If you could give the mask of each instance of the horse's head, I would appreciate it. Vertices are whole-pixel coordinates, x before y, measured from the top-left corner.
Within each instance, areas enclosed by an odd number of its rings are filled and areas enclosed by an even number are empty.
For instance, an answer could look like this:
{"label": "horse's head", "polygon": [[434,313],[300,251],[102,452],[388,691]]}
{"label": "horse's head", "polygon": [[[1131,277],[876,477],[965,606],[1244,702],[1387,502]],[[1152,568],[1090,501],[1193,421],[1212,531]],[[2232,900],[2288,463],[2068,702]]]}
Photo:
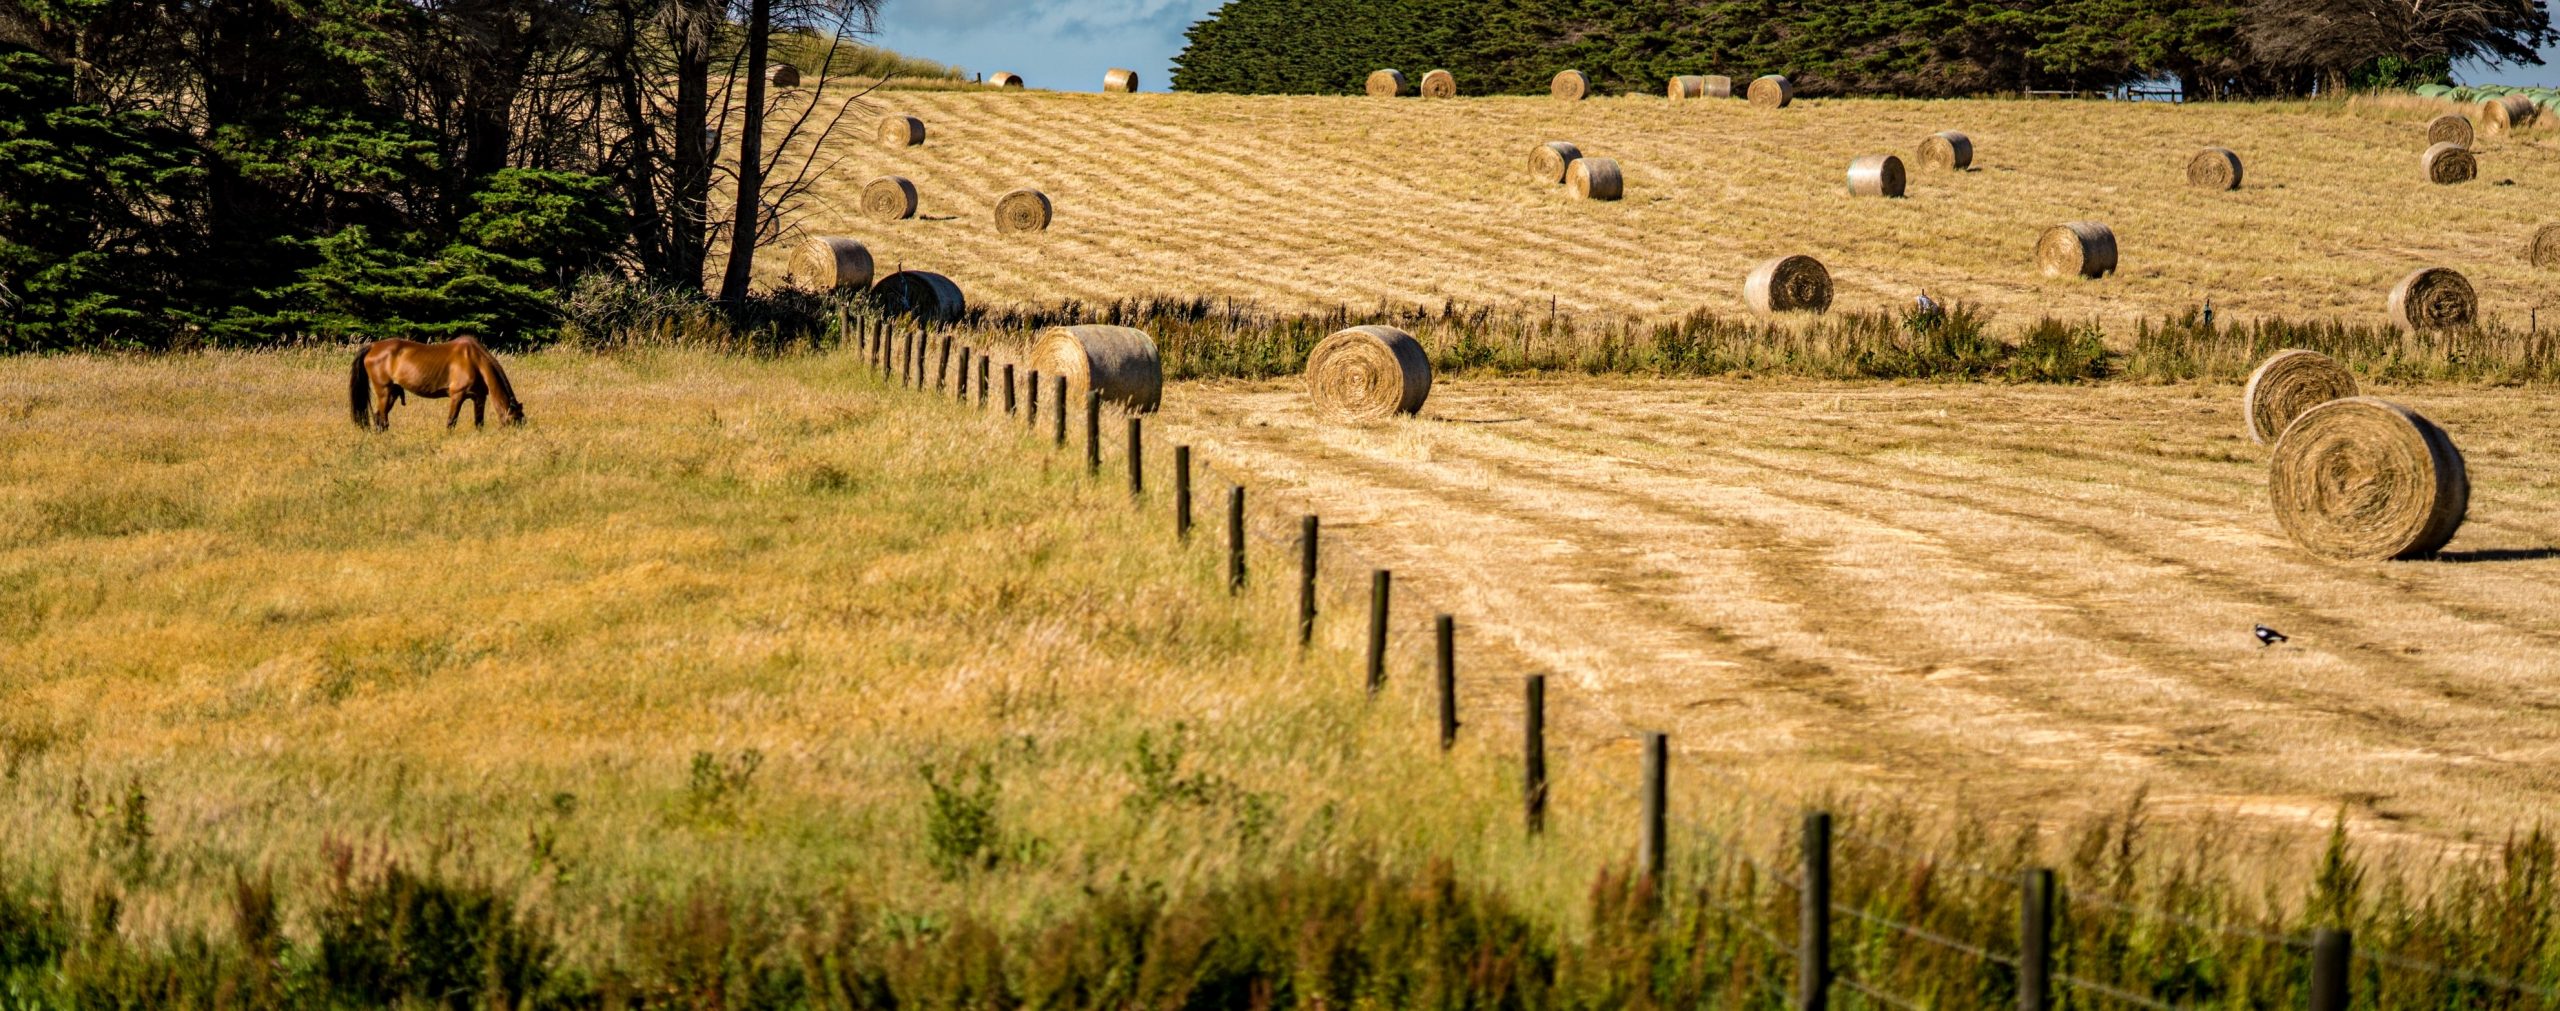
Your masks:
{"label": "horse's head", "polygon": [[511,425],[523,425],[526,420],[526,413],[522,402],[509,400],[502,406],[505,413],[505,423]]}

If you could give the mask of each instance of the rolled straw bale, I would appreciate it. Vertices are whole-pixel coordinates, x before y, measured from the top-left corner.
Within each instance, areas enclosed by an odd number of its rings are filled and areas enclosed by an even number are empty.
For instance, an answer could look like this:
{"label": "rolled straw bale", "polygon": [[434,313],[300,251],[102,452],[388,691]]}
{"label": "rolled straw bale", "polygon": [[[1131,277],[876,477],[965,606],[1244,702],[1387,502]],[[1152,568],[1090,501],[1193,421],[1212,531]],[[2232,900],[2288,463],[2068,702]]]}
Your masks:
{"label": "rolled straw bale", "polygon": [[1563,141],[1549,141],[1532,150],[1530,160],[1530,166],[1533,176],[1543,183],[1562,184],[1566,179],[1571,165],[1582,157],[1576,145]]}
{"label": "rolled straw bale", "polygon": [[1833,299],[1833,286],[1826,268],[1815,258],[1803,255],[1791,255],[1763,262],[1749,273],[1744,289],[1745,301],[1754,312],[1764,315],[1779,312],[1825,312]]}
{"label": "rolled straw bale", "polygon": [[1941,131],[1924,139],[1917,150],[1917,163],[1926,170],[1957,171],[1969,168],[1972,160],[1972,145],[1967,135],[1957,131]]}
{"label": "rolled straw bale", "polygon": [[1427,353],[1409,333],[1386,325],[1362,325],[1342,330],[1321,341],[1310,353],[1305,373],[1311,404],[1321,420],[1339,424],[1357,424],[1378,421],[1396,414],[1413,415],[1421,409],[1432,386],[1433,372]]}
{"label": "rolled straw bale", "polygon": [[879,280],[871,289],[872,301],[891,316],[906,316],[929,322],[951,322],[960,319],[966,312],[965,298],[960,288],[946,276],[930,272],[909,270],[895,272]]}
{"label": "rolled straw bale", "polygon": [[2261,445],[2274,443],[2292,421],[2311,408],[2330,401],[2357,396],[2359,387],[2353,375],[2331,357],[2307,350],[2293,349],[2276,352],[2251,373],[2243,395],[2244,425],[2251,440]]}
{"label": "rolled straw bale", "polygon": [[2473,325],[2477,316],[2477,296],[2470,282],[2459,272],[2445,267],[2427,267],[2412,272],[2394,286],[2388,298],[2389,313],[2394,324],[2406,330],[2421,332],[2464,328]]}
{"label": "rolled straw bale", "polygon": [[1552,98],[1565,101],[1581,101],[1589,96],[1590,86],[1587,76],[1580,71],[1569,69],[1558,73],[1551,79],[1550,94]]}
{"label": "rolled straw bale", "polygon": [[1041,191],[1030,189],[1017,189],[1002,196],[995,205],[994,215],[998,233],[1009,234],[1044,231],[1052,221],[1053,209],[1050,199]]}
{"label": "rolled straw bale", "polygon": [[914,217],[918,208],[918,191],[913,182],[903,177],[895,176],[884,176],[868,182],[860,194],[860,206],[864,216],[879,220],[902,220]]}
{"label": "rolled straw bale", "polygon": [[1156,343],[1145,331],[1120,326],[1083,325],[1050,328],[1039,333],[1030,352],[1028,367],[1045,376],[1066,378],[1070,405],[1081,403],[1087,390],[1099,391],[1104,401],[1134,412],[1153,412],[1160,404],[1163,382]]}
{"label": "rolled straw bale", "polygon": [[1381,69],[1371,73],[1366,80],[1365,87],[1366,94],[1371,97],[1398,97],[1406,91],[1408,84],[1406,77],[1400,71],[1391,69]]}
{"label": "rolled straw bale", "polygon": [[1848,192],[1854,196],[1902,197],[1906,191],[1907,174],[1903,162],[1895,155],[1869,155],[1852,160],[1846,174]]}
{"label": "rolled straw bale", "polygon": [[1422,78],[1420,84],[1420,93],[1424,98],[1454,98],[1458,93],[1454,75],[1444,69],[1436,69],[1426,73]]}
{"label": "rolled straw bale", "polygon": [[2479,118],[2482,131],[2492,136],[2502,135],[2514,129],[2530,126],[2535,120],[2537,109],[2530,97],[2522,94],[2511,93],[2484,100],[2479,107]]}
{"label": "rolled straw bale", "polygon": [[1791,80],[1781,75],[1768,75],[1754,79],[1748,87],[1748,99],[1752,105],[1768,108],[1783,108],[1791,103],[1793,90]]}
{"label": "rolled straw bale", "polygon": [[1139,78],[1135,71],[1123,68],[1111,68],[1106,72],[1103,90],[1108,93],[1134,93],[1139,90]]}
{"label": "rolled straw bale", "polygon": [[1728,99],[1733,97],[1732,82],[1730,77],[1722,75],[1706,75],[1703,98]]}
{"label": "rolled straw bale", "polygon": [[2470,181],[2476,177],[2476,162],[2472,153],[2467,147],[2449,142],[2441,142],[2431,145],[2422,155],[2422,167],[2429,181],[2441,185],[2450,185]]}
{"label": "rolled straw bale", "polygon": [[1707,79],[1703,76],[1674,76],[1667,81],[1666,90],[1667,96],[1671,101],[1705,98]]}
{"label": "rolled straw bale", "polygon": [[770,64],[766,71],[766,80],[771,86],[787,88],[799,86],[802,82],[802,71],[797,66],[786,63]]}
{"label": "rolled straw bale", "polygon": [[992,86],[1000,88],[1017,89],[1022,89],[1026,87],[1026,83],[1020,75],[1009,72],[996,72],[989,77],[987,83]]}
{"label": "rolled straw bale", "polygon": [[1613,159],[1584,157],[1573,160],[1567,170],[1567,182],[1578,199],[1614,201],[1623,197],[1623,181],[1618,165]]}
{"label": "rolled straw bale", "polygon": [[797,286],[821,291],[864,290],[871,285],[874,268],[873,259],[865,246],[857,240],[840,236],[818,236],[807,239],[797,247],[791,259],[788,273]]}
{"label": "rolled straw bale", "polygon": [[2115,270],[2119,261],[2115,236],[2107,225],[2098,222],[2076,221],[2053,226],[2042,233],[2036,248],[2037,263],[2046,277],[2079,276],[2092,279],[2101,277]]}
{"label": "rolled straw bale", "polygon": [[926,129],[922,119],[907,115],[884,116],[878,123],[876,131],[879,141],[888,147],[901,148],[923,145],[926,138]]}
{"label": "rolled straw bale", "polygon": [[2450,143],[2467,148],[2474,142],[2475,134],[2473,126],[2469,118],[2459,114],[2448,113],[2434,118],[2428,123],[2426,136],[2429,144]]}
{"label": "rolled straw bale", "polygon": [[2223,147],[2207,147],[2189,159],[2185,169],[2189,186],[2214,190],[2235,190],[2241,187],[2243,174],[2242,164],[2235,152]]}
{"label": "rolled straw bale", "polygon": [[2302,413],[2278,436],[2270,466],[2271,504],[2280,525],[2299,546],[2322,557],[2359,560],[2407,559],[2431,555],[2451,540],[2466,516],[2469,487],[2463,457],[2442,429],[2414,411],[2378,398],[2360,396],[2323,403]]}
{"label": "rolled straw bale", "polygon": [[2535,231],[2528,250],[2528,260],[2533,266],[2543,268],[2560,267],[2560,224],[2545,224]]}

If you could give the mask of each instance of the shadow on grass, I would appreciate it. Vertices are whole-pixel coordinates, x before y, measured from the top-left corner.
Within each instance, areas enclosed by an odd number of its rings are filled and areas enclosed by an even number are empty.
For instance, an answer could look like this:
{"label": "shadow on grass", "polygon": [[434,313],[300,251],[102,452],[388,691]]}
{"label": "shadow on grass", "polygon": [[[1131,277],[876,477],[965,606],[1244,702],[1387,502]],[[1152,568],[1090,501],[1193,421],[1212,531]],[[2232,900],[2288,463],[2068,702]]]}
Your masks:
{"label": "shadow on grass", "polygon": [[2461,563],[2527,561],[2560,558],[2560,547],[2535,548],[2481,549],[2475,550],[2439,552],[2430,559],[2438,562]]}

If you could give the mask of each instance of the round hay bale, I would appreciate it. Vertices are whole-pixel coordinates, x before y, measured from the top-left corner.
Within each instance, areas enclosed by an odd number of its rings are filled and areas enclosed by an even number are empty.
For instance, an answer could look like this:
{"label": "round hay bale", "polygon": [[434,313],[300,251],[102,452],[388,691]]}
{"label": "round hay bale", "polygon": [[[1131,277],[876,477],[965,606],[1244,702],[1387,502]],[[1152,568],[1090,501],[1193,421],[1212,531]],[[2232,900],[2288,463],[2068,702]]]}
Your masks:
{"label": "round hay bale", "polygon": [[1590,90],[1590,84],[1587,76],[1580,71],[1569,69],[1558,73],[1551,79],[1550,94],[1552,98],[1565,101],[1580,101],[1588,97]]}
{"label": "round hay bale", "polygon": [[796,248],[790,261],[788,274],[797,286],[824,292],[867,289],[873,280],[874,261],[864,244],[848,236],[817,236],[805,240]]}
{"label": "round hay bale", "polygon": [[1567,170],[1567,182],[1577,199],[1615,201],[1623,197],[1623,180],[1619,167],[1612,158],[1585,158],[1573,160]]}
{"label": "round hay bale", "polygon": [[902,220],[914,217],[918,209],[918,190],[911,180],[897,176],[884,176],[867,183],[860,195],[861,212],[866,217],[886,221]]}
{"label": "round hay bale", "polygon": [[1407,91],[1408,83],[1406,77],[1400,71],[1391,69],[1382,69],[1372,72],[1366,79],[1365,88],[1366,94],[1371,97],[1398,97]]}
{"label": "round hay bale", "polygon": [[1731,78],[1723,75],[1706,75],[1705,80],[1704,98],[1729,99],[1734,97]]}
{"label": "round hay bale", "polygon": [[2415,332],[2423,332],[2465,328],[2475,324],[2477,316],[2477,297],[2472,285],[2461,273],[2445,267],[2427,267],[2412,272],[2394,286],[2387,301],[2390,317],[2397,326]]}
{"label": "round hay bale", "polygon": [[1139,89],[1140,85],[1138,76],[1135,71],[1123,68],[1111,68],[1106,72],[1103,90],[1107,93],[1136,93]]}
{"label": "round hay bale", "polygon": [[2115,236],[2107,225],[2098,222],[2076,221],[2053,226],[2041,234],[2036,249],[2036,258],[2042,273],[2048,277],[2078,276],[2092,279],[2101,277],[2117,269],[2118,253]]}
{"label": "round hay bale", "polygon": [[2448,113],[2434,118],[2428,123],[2426,135],[2428,144],[2451,143],[2467,148],[2474,142],[2475,134],[2471,121],[2463,115]]}
{"label": "round hay bale", "polygon": [[1666,88],[1667,97],[1674,102],[1706,97],[1707,79],[1703,76],[1676,76],[1669,79]]}
{"label": "round hay bale", "polygon": [[997,231],[1006,234],[1046,231],[1052,221],[1053,207],[1049,198],[1040,191],[1026,188],[1012,191],[1002,196],[995,205],[994,213]]}
{"label": "round hay bale", "polygon": [[960,288],[946,276],[937,273],[910,270],[895,272],[879,280],[871,289],[872,301],[888,315],[911,317],[928,322],[956,322],[966,313],[966,301]]}
{"label": "round hay bale", "polygon": [[1781,75],[1766,75],[1753,80],[1748,87],[1748,99],[1752,105],[1768,108],[1783,108],[1791,103],[1793,91],[1791,80]]}
{"label": "round hay bale", "polygon": [[766,81],[772,86],[785,88],[798,87],[802,82],[802,71],[797,66],[786,63],[776,63],[768,66],[766,70]]}
{"label": "round hay bale", "polygon": [[1780,312],[1825,312],[1833,300],[1833,286],[1826,268],[1815,258],[1803,255],[1791,255],[1763,262],[1751,271],[1744,287],[1744,299],[1753,312],[1765,315]]}
{"label": "round hay bale", "polygon": [[1530,166],[1533,176],[1540,181],[1551,184],[1565,183],[1571,165],[1582,157],[1576,145],[1562,141],[1549,141],[1532,150],[1530,160]]}
{"label": "round hay bale", "polygon": [[2534,122],[2537,108],[2529,95],[2510,93],[2485,100],[2478,106],[2481,129],[2492,136],[2502,135],[2516,129],[2528,126]]}
{"label": "round hay bale", "polygon": [[922,119],[907,115],[884,116],[878,123],[876,131],[879,141],[888,147],[901,148],[923,145],[926,138],[926,129]]}
{"label": "round hay bale", "polygon": [[1133,412],[1153,412],[1160,404],[1163,382],[1156,343],[1146,332],[1128,327],[1101,325],[1079,325],[1045,329],[1035,338],[1026,366],[1044,376],[1066,378],[1070,405],[1080,405],[1089,389],[1100,392],[1103,401]]}
{"label": "round hay bale", "polygon": [[1869,155],[1852,160],[1846,175],[1848,192],[1854,196],[1876,196],[1896,198],[1904,196],[1907,179],[1906,169],[1901,159],[1893,155]]}
{"label": "round hay bale", "polygon": [[2331,401],[2308,409],[2280,433],[2270,465],[2270,502],[2279,523],[2298,546],[2323,557],[2357,560],[2409,559],[2433,554],[2451,540],[2466,516],[2469,489],[2463,457],[2441,428],[2405,407],[2377,398],[2361,396]]}
{"label": "round hay bale", "polygon": [[1458,93],[1454,75],[1445,70],[1436,69],[1426,73],[1422,78],[1420,84],[1420,94],[1427,98],[1454,98]]}
{"label": "round hay bale", "polygon": [[1432,385],[1433,373],[1427,353],[1409,333],[1387,325],[1365,325],[1348,328],[1328,336],[1310,352],[1305,373],[1310,402],[1321,420],[1338,424],[1368,424],[1396,414],[1414,415],[1422,408]]}
{"label": "round hay bale", "polygon": [[1967,135],[1957,131],[1941,131],[1924,139],[1917,150],[1917,162],[1922,168],[1943,171],[1960,171],[1970,167],[1972,160],[1972,145]]}
{"label": "round hay bale", "polygon": [[1022,89],[1026,87],[1026,83],[1020,75],[1009,72],[996,72],[987,79],[988,84],[997,88]]}
{"label": "round hay bale", "polygon": [[2428,180],[2438,185],[2450,185],[2470,181],[2476,177],[2477,167],[2473,154],[2466,146],[2440,141],[2432,145],[2422,154],[2422,166]]}
{"label": "round hay bale", "polygon": [[2547,224],[2538,228],[2533,235],[2528,251],[2528,260],[2534,267],[2545,268],[2560,267],[2560,224]]}
{"label": "round hay bale", "polygon": [[2289,349],[2271,356],[2253,371],[2246,384],[2243,397],[2244,425],[2251,440],[2262,445],[2274,443],[2293,420],[2319,404],[2359,395],[2358,385],[2353,375],[2331,357],[2307,350]]}
{"label": "round hay bale", "polygon": [[2236,153],[2226,148],[2208,146],[2189,159],[2185,169],[2188,184],[2193,187],[2215,190],[2235,190],[2241,187],[2243,174],[2241,162]]}

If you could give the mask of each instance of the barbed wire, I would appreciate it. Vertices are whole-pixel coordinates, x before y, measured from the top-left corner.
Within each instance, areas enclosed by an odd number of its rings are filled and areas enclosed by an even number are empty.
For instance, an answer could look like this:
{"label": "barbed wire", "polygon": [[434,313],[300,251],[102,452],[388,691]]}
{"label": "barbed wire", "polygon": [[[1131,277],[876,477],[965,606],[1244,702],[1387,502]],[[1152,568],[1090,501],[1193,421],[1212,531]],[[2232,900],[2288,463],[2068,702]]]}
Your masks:
{"label": "barbed wire", "polygon": [[2020,960],[1971,943],[1952,938],[1900,920],[1844,904],[1834,903],[1832,909],[1931,944],[1970,955],[1981,960],[2014,968],[2019,966]]}
{"label": "barbed wire", "polygon": [[2143,995],[2067,973],[2055,973],[2050,977],[2053,983],[2064,984],[2109,998],[2118,1002],[2159,1011],[2178,1011],[2177,1007]]}
{"label": "barbed wire", "polygon": [[1874,1002],[1909,1011],[1924,1011],[1921,1005],[1868,985],[1847,973],[1833,973],[1831,981],[1866,997]]}
{"label": "barbed wire", "polygon": [[2356,950],[2353,955],[2378,964],[2406,970],[2429,972],[2471,983],[2502,987],[2518,993],[2534,995],[2549,1000],[2560,1000],[2560,990],[2524,982],[2490,973],[2440,966],[2420,960],[2381,951]]}

